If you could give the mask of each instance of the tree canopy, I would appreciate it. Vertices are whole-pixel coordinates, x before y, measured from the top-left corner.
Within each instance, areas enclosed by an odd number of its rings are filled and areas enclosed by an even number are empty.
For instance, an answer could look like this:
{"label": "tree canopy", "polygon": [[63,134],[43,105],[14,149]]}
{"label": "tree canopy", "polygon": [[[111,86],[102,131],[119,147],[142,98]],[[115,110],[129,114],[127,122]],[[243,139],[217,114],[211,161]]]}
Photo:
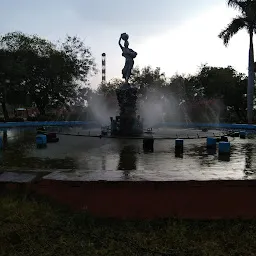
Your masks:
{"label": "tree canopy", "polygon": [[[161,111],[166,112],[165,121],[173,121],[184,120],[186,111],[191,121],[200,121],[204,122],[222,119],[239,122],[246,120],[246,88],[247,78],[244,74],[238,73],[231,67],[213,67],[206,65],[202,65],[196,74],[192,75],[181,75],[177,74],[168,79],[160,68],[153,69],[152,67],[147,67],[140,69],[136,67],[131,78],[133,84],[139,88],[139,96],[138,100],[140,104],[147,106],[145,110],[161,105]],[[115,79],[106,84],[99,86],[97,93],[105,96],[105,101],[110,106],[116,106],[116,101],[115,90],[123,81]],[[168,115],[174,112],[178,114],[172,117]],[[150,104],[155,104],[154,106]]]}
{"label": "tree canopy", "polygon": [[[0,53],[2,61],[0,65],[0,83],[3,88],[2,92],[3,104],[16,104],[29,102],[35,104],[41,114],[45,114],[46,107],[55,107],[61,105],[71,104],[79,93],[81,93],[81,88],[88,85],[88,77],[97,70],[95,68],[95,63],[89,48],[85,46],[83,42],[78,38],[68,36],[65,41],[54,44],[35,35],[29,35],[19,32],[12,32],[0,37]],[[20,95],[21,97],[14,96]]]}
{"label": "tree canopy", "polygon": [[[19,32],[12,32],[0,37],[0,84],[1,88],[0,95],[4,115],[8,120],[8,113],[6,109],[6,104],[25,107],[36,106],[43,116],[48,109],[55,108],[76,106],[76,110],[86,107],[91,110],[96,106],[98,111],[105,110],[104,115],[109,119],[108,113],[114,114],[118,107],[115,91],[123,82],[119,79],[112,79],[108,83],[100,85],[95,91],[89,87],[89,77],[96,72],[95,63],[90,50],[78,37],[67,36],[66,40],[54,43],[34,35],[29,35]],[[203,64],[196,74],[190,75],[184,75],[176,74],[169,79],[159,67],[155,68],[148,66],[141,68],[135,67],[130,82],[138,87],[138,105],[144,106],[144,110],[149,111],[153,103],[155,107],[161,107],[158,114],[165,113],[165,121],[184,120],[187,114],[192,121],[211,121],[218,112],[218,117],[231,121],[245,121],[246,103],[246,84],[248,80],[246,76],[237,72],[231,67],[213,67]],[[148,113],[152,116],[158,113]],[[174,111],[177,115],[173,115]]]}

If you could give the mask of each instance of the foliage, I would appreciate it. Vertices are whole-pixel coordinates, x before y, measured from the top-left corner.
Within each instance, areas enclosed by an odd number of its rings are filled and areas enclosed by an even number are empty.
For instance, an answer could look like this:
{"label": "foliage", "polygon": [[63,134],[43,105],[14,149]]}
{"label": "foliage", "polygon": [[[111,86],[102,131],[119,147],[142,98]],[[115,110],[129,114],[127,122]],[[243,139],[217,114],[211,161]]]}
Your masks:
{"label": "foliage", "polygon": [[139,93],[142,97],[142,99],[146,100],[149,96],[153,94],[156,95],[155,92],[158,91],[163,88],[166,84],[166,78],[164,73],[162,73],[160,68],[158,67],[154,69],[149,66],[144,67],[140,70],[137,66],[133,71],[133,73],[131,77],[131,83],[139,87]]}
{"label": "foliage", "polygon": [[[69,36],[62,42],[58,42],[56,45],[35,35],[27,35],[20,32],[12,32],[0,37],[0,57],[2,61],[0,65],[0,95],[5,119],[8,120],[8,114],[6,108],[6,103],[15,106],[29,107],[34,105],[38,108],[43,119],[50,119],[45,115],[46,111],[55,108],[65,108],[72,112],[68,117],[77,119],[88,117],[89,109],[104,100],[104,108],[117,109],[117,101],[115,91],[123,82],[119,79],[114,79],[105,84],[101,84],[95,92],[89,86],[88,77],[96,72],[95,63],[89,48],[78,38]],[[237,121],[244,121],[246,108],[246,83],[248,79],[242,74],[237,73],[232,67],[221,68],[203,65],[195,75],[181,75],[177,74],[170,78],[166,77],[159,67],[155,69],[149,66],[139,69],[138,67],[134,68],[131,78],[131,83],[137,86],[139,90],[139,103],[146,104],[161,102],[167,112],[171,109],[179,111],[181,118],[187,111],[192,121],[197,121],[199,116],[209,116],[214,112],[223,112],[223,117],[228,121],[231,115]],[[254,26],[252,21],[254,16],[250,12],[251,8],[245,5],[245,1],[229,1],[229,5],[237,5],[242,11],[245,27]],[[231,31],[232,26],[220,35],[225,40],[229,40],[235,31]],[[209,102],[213,99],[219,100],[212,104],[201,104],[201,102]]]}
{"label": "foliage", "polygon": [[118,107],[118,105],[116,95],[116,89],[118,89],[122,84],[122,80],[120,79],[112,79],[106,84],[100,84],[100,86],[98,87],[96,92],[92,95],[91,102],[95,100],[98,101],[101,99],[103,99],[106,104],[106,107],[109,109],[117,109]]}
{"label": "foliage", "polygon": [[0,65],[0,84],[5,87],[5,81],[9,81],[8,87],[6,93],[6,99],[9,104],[23,104],[23,105],[35,103],[41,114],[45,114],[46,107],[55,107],[72,104],[77,97],[83,90],[83,86],[88,83],[88,76],[95,71],[95,67],[94,60],[90,51],[79,38],[68,36],[64,42],[55,45],[46,40],[34,35],[26,35],[20,32],[13,32],[5,35],[0,38],[0,50],[2,55],[6,56],[8,66]]}
{"label": "foliage", "polygon": [[247,91],[247,113],[248,123],[251,123],[253,119],[253,109],[254,87],[255,83],[254,62],[253,36],[256,31],[256,0],[228,0],[228,5],[239,10],[240,14],[230,22],[227,26],[219,35],[220,38],[223,39],[224,44],[227,46],[230,40],[236,33],[242,29],[246,29],[248,31],[249,35],[250,42],[249,53],[248,80]]}
{"label": "foliage", "polygon": [[[184,115],[184,111],[188,113],[191,121],[206,122],[223,118],[227,120],[232,115],[232,120],[244,122],[246,118],[245,114],[246,110],[246,88],[247,78],[242,74],[238,73],[230,66],[225,68],[219,67],[213,67],[206,65],[202,65],[196,74],[187,76],[176,74],[168,80],[159,68],[154,69],[150,67],[146,67],[143,69],[135,68],[131,79],[133,84],[139,87],[140,100],[142,104],[153,103],[161,103],[167,112],[175,109],[180,112],[180,116]],[[104,95],[106,101],[110,104],[115,98],[115,89],[119,87],[122,81],[118,80],[111,80],[108,84],[99,86],[97,93]],[[165,99],[167,103],[165,107],[164,104]]]}
{"label": "foliage", "polygon": [[243,74],[239,74],[231,67],[223,68],[203,66],[198,76],[198,78],[202,86],[204,95],[209,99],[221,99],[222,101],[229,111],[231,110],[239,119],[245,121],[246,119],[245,112],[246,114],[246,86],[247,80]]}
{"label": "foliage", "polygon": [[0,118],[0,122],[24,122],[24,119],[21,117],[11,117],[13,118],[3,119],[5,118]]}
{"label": "foliage", "polygon": [[113,79],[108,82],[109,83],[104,84],[104,83],[99,85],[98,89],[97,87],[97,92],[100,94],[107,96],[115,94],[115,90],[119,88],[122,84],[123,83],[121,79]]}
{"label": "foliage", "polygon": [[227,26],[219,35],[219,37],[223,39],[225,45],[227,45],[232,37],[240,30],[245,28],[246,29],[247,29],[249,33],[252,32],[256,32],[256,1],[254,0],[228,0],[228,5],[237,9],[241,12],[241,14],[232,20]]}
{"label": "foliage", "polygon": [[76,80],[85,83],[89,82],[88,81],[88,76],[89,74],[93,74],[97,71],[96,68],[94,60],[91,53],[90,49],[84,45],[83,41],[77,37],[73,37],[67,36],[66,40],[62,43],[61,42],[60,50],[69,60],[70,70],[69,68],[70,73]]}

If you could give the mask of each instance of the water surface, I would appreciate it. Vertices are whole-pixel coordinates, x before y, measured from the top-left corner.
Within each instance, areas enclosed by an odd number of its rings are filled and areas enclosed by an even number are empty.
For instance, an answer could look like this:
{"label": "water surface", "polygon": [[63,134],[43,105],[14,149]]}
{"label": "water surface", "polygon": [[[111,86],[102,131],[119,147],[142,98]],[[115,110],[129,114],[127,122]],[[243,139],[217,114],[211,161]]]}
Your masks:
{"label": "water surface", "polygon": [[[113,139],[105,138],[95,138],[79,136],[59,135],[60,141],[57,143],[49,143],[45,149],[37,149],[35,143],[36,130],[32,129],[11,129],[0,132],[3,137],[4,143],[4,149],[0,153],[0,170],[37,171],[46,170],[51,172],[60,169],[65,172],[58,175],[64,175],[66,179],[75,175],[77,179],[84,178],[91,180],[99,179],[108,180],[179,180],[236,179],[254,179],[256,172],[256,140],[253,138],[243,140],[239,138],[230,138],[231,146],[231,152],[230,157],[224,157],[218,156],[218,152],[210,151],[206,150],[206,139],[197,137],[213,135],[213,133],[221,135],[221,131],[208,131],[206,134],[198,130],[190,129],[172,129],[164,128],[156,130],[155,136],[159,138],[164,137],[187,136],[195,139],[184,139],[184,152],[181,156],[175,154],[174,146],[175,140],[155,140],[154,145],[154,152],[148,153],[143,151],[142,140]],[[81,128],[71,128],[60,131],[76,135],[88,135],[89,131]],[[90,135],[99,134],[99,130],[95,129],[90,131]]]}

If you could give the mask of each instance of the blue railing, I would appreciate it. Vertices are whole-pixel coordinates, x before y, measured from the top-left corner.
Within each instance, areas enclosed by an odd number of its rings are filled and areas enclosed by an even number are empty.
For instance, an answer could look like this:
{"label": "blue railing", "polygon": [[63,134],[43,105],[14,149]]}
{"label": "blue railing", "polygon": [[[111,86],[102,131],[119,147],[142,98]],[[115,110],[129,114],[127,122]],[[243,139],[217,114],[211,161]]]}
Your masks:
{"label": "blue railing", "polygon": [[243,130],[256,130],[256,125],[242,124],[238,124],[220,123],[189,123],[191,124],[181,123],[166,122],[164,123],[160,123],[154,126],[154,128],[161,127],[174,127],[193,128],[206,128],[227,129],[231,129],[238,130],[236,129]]}
{"label": "blue railing", "polygon": [[83,126],[96,127],[100,127],[100,124],[96,122],[92,121],[27,121],[23,122],[12,122],[0,123],[0,128],[4,128],[23,127],[31,127],[50,126]]}
{"label": "blue railing", "polygon": [[[91,128],[94,127],[101,127],[101,126],[98,122],[94,121],[26,121],[24,122],[12,122],[0,123],[0,128],[4,128],[25,127],[30,127],[51,126],[86,126]],[[166,122],[164,123],[160,123],[156,125],[153,126],[153,128],[162,127],[173,127],[194,128],[215,128],[219,129],[250,130],[256,130],[256,125],[240,124],[217,123],[189,123],[191,124],[181,123],[170,122]]]}

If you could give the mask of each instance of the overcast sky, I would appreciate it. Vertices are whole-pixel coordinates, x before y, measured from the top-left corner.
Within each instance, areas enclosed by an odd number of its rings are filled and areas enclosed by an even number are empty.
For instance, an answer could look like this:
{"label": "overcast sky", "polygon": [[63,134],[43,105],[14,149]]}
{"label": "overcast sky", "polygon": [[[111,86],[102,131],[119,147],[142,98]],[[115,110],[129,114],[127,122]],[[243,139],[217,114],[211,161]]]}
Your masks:
{"label": "overcast sky", "polygon": [[[233,65],[239,72],[246,72],[247,67],[249,40],[245,31],[239,33],[232,39],[228,48],[224,47],[222,41],[217,37],[220,31],[236,16],[236,12],[228,7],[225,0],[157,0],[131,0],[127,1],[119,0],[22,0],[0,0],[0,34],[15,31],[20,31],[41,36],[53,41],[64,39],[67,34],[79,36],[91,49],[99,69],[101,71],[101,53],[105,52],[107,56],[107,81],[116,76],[121,78],[121,70],[124,64],[124,59],[121,55],[121,51],[118,45],[118,40],[121,33],[126,31],[130,36],[130,47],[139,53],[134,64],[142,67],[148,65],[155,67],[159,66],[169,77],[176,73],[194,73],[202,63],[217,66]],[[94,88],[101,80],[101,72],[91,80]]]}

